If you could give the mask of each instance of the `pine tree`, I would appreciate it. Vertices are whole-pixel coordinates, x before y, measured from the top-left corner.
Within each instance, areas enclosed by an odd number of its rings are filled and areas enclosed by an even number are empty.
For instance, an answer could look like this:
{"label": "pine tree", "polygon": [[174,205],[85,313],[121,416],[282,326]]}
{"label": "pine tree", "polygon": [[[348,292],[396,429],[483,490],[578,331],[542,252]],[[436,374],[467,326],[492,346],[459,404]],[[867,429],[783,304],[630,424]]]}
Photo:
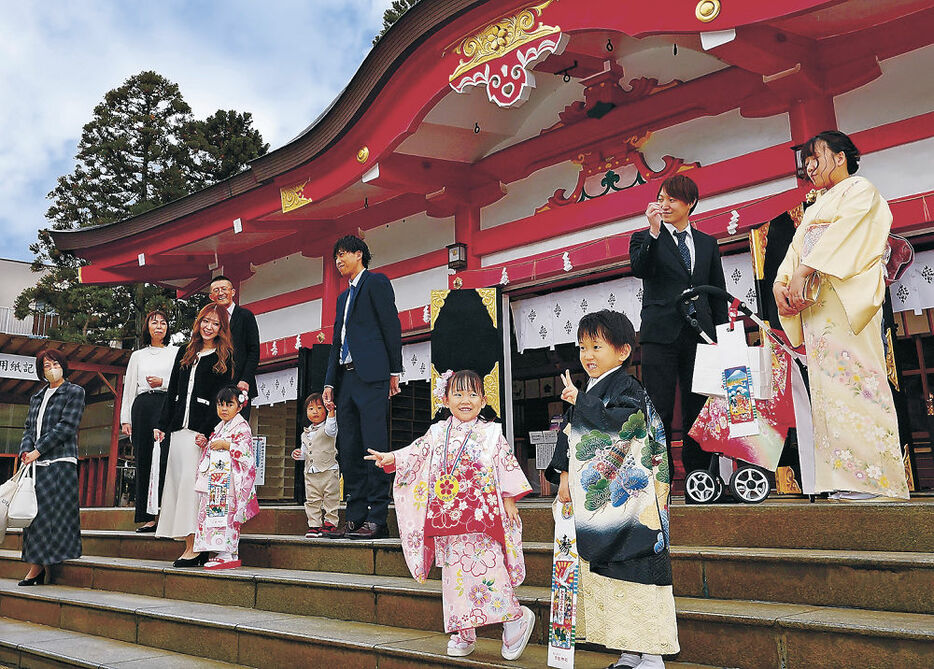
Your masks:
{"label": "pine tree", "polygon": [[[177,85],[150,70],[128,78],[121,86],[108,92],[94,110],[92,121],[85,125],[79,142],[74,172],[60,177],[48,197],[52,203],[46,215],[55,231],[119,222],[176,199],[238,172],[249,161],[263,154],[269,149],[252,125],[252,115],[220,110],[205,121],[195,120]],[[56,339],[97,344],[123,340],[132,345],[141,331],[144,314],[157,306],[168,311],[172,331],[186,332],[203,297],[177,301],[173,291],[150,284],[132,284],[109,287],[79,284],[78,269],[84,262],[56,248],[48,231],[40,230],[37,241],[29,247],[34,254],[33,271],[46,273],[35,286],[22,291],[14,305],[18,319],[31,314],[56,313],[49,336]]]}
{"label": "pine tree", "polygon": [[379,34],[373,40],[373,45],[375,45],[395,22],[410,8],[417,4],[418,0],[393,0],[389,8],[384,11],[383,18],[383,26]]}

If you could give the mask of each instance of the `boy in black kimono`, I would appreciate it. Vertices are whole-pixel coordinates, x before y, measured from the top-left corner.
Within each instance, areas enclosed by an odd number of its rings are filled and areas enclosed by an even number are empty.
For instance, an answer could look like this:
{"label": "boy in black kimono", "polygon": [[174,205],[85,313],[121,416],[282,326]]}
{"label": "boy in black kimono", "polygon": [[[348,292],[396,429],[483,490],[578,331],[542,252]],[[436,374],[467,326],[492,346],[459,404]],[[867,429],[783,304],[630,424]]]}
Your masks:
{"label": "boy in black kimono", "polygon": [[562,399],[571,405],[546,477],[559,485],[558,500],[572,501],[581,565],[578,617],[579,638],[623,651],[615,667],[664,668],[662,655],[679,652],[671,578],[668,529],[668,502],[670,491],[670,473],[663,425],[642,385],[622,368],[635,346],[635,329],[623,313],[606,310],[586,315],[579,324],[578,335],[581,363],[590,378],[585,389],[578,391],[565,371]]}

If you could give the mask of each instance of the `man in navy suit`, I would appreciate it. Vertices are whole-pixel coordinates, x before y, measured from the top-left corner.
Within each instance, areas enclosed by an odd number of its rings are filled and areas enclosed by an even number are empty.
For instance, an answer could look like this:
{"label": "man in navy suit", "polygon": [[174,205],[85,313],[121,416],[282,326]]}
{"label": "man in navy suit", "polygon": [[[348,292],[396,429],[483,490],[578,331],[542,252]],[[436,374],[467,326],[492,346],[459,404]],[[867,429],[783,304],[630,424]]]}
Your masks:
{"label": "man in navy suit", "polygon": [[251,402],[243,406],[240,414],[248,421],[252,402],[258,395],[255,373],[258,365],[260,342],[257,322],[254,314],[249,310],[236,304],[234,300],[236,293],[231,280],[227,276],[220,275],[211,279],[209,297],[215,303],[228,311],[231,336],[234,349],[234,372],[233,379],[240,391],[246,391]]}
{"label": "man in navy suit", "polygon": [[[640,335],[643,384],[663,421],[670,448],[676,386],[680,387],[683,445],[681,458],[686,472],[707,468],[711,459],[687,433],[703,406],[705,398],[691,392],[691,388],[697,345],[701,340],[677,309],[677,301],[682,292],[695,286],[710,285],[725,289],[725,281],[717,242],[714,238],[691,227],[689,217],[698,203],[698,189],[694,181],[680,173],[666,179],[659,189],[656,202],[650,202],[645,212],[650,226],[633,234],[630,243],[630,260],[633,275],[643,279],[643,296]],[[718,300],[711,304],[705,294],[693,302],[698,322],[708,335],[715,339],[715,324],[727,322],[728,305]]]}
{"label": "man in navy suit", "polygon": [[333,339],[323,395],[326,408],[333,409],[336,394],[337,405],[339,462],[347,495],[347,536],[351,538],[372,539],[388,536],[387,517],[391,497],[389,476],[363,459],[368,448],[383,452],[389,451],[388,416],[389,398],[398,393],[402,368],[401,327],[390,281],[385,275],[366,271],[372,255],[364,241],[354,236],[344,236],[335,243],[333,253],[338,271],[351,282],[348,290],[341,293],[337,300]]}

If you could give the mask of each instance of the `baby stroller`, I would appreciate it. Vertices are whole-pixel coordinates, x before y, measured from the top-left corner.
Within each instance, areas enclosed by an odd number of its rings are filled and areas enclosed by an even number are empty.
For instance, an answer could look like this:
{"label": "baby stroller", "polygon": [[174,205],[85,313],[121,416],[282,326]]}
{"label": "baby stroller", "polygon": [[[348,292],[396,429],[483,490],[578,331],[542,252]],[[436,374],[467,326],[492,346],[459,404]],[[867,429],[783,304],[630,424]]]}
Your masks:
{"label": "baby stroller", "polygon": [[[690,313],[691,303],[704,293],[711,299],[726,300],[730,305],[731,322],[740,316],[750,318],[767,337],[764,350],[760,350],[760,374],[771,373],[768,399],[755,399],[757,434],[740,437],[730,436],[727,414],[727,397],[709,394],[708,400],[688,434],[700,444],[703,450],[716,454],[707,469],[689,471],[684,482],[687,503],[703,504],[716,502],[728,488],[736,500],[753,505],[768,498],[771,485],[769,473],[773,474],[778,466],[789,428],[796,427],[792,386],[796,386],[795,397],[799,397],[803,382],[802,370],[795,368],[798,358],[787,344],[773,331],[742,301],[719,288],[711,286],[700,286],[684,292],[679,299],[678,307],[682,315],[708,345],[716,344],[700,327],[697,318]],[[719,389],[723,389],[718,371],[714,382]],[[695,368],[695,391],[699,372]]]}

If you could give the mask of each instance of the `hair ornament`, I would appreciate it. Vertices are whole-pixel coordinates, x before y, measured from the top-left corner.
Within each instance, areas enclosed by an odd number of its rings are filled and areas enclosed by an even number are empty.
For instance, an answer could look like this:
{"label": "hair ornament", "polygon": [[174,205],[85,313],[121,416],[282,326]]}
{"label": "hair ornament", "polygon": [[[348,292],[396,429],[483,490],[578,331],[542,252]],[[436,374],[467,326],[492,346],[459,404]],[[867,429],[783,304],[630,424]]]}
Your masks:
{"label": "hair ornament", "polygon": [[238,399],[241,405],[241,406],[247,404],[249,397],[247,391],[241,390],[238,396]]}
{"label": "hair ornament", "polygon": [[438,401],[443,403],[447,390],[447,386],[451,377],[455,373],[450,368],[439,376],[438,381],[433,391],[434,396],[436,397]]}

